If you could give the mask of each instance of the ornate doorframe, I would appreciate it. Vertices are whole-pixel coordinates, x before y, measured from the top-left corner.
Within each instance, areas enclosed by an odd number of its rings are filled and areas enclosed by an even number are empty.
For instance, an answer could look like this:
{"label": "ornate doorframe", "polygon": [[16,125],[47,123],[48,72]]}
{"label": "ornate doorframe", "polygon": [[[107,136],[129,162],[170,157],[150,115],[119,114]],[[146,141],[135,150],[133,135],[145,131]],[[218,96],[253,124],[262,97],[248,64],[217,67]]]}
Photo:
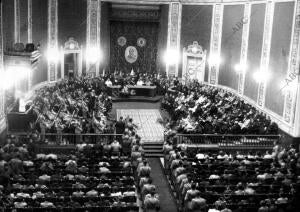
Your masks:
{"label": "ornate doorframe", "polygon": [[65,63],[64,58],[66,53],[67,54],[78,54],[78,58],[76,62],[77,62],[78,68],[77,72],[78,76],[81,76],[82,74],[82,58],[83,60],[82,51],[82,45],[80,48],[77,41],[75,41],[73,37],[70,37],[68,41],[66,42],[65,42],[64,46],[61,47],[61,57],[60,61],[61,67],[61,78],[64,79],[65,73],[64,67]]}

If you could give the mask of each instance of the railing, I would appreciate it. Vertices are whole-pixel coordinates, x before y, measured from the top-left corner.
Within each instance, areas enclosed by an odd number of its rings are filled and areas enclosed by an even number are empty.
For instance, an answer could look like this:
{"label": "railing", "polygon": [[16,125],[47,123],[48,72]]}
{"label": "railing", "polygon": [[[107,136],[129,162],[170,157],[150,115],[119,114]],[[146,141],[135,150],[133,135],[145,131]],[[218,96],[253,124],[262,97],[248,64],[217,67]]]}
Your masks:
{"label": "railing", "polygon": [[[90,133],[84,134],[58,133],[48,133],[44,134],[40,134],[39,136],[39,140],[44,141],[45,141],[45,144],[59,145],[63,146],[70,145],[74,145],[82,143],[82,142],[92,144],[99,143],[97,142],[105,143],[113,141],[115,139],[119,140],[121,138],[122,134],[98,134]],[[29,134],[23,133],[13,133],[14,136],[19,140],[24,142],[28,141],[29,137]]]}
{"label": "railing", "polygon": [[193,146],[197,146],[226,149],[226,148],[230,149],[239,148],[246,149],[244,148],[251,149],[270,149],[274,146],[274,142],[279,141],[281,136],[277,135],[230,135],[232,134],[225,135],[203,134],[177,134],[177,143],[180,144],[184,143]]}

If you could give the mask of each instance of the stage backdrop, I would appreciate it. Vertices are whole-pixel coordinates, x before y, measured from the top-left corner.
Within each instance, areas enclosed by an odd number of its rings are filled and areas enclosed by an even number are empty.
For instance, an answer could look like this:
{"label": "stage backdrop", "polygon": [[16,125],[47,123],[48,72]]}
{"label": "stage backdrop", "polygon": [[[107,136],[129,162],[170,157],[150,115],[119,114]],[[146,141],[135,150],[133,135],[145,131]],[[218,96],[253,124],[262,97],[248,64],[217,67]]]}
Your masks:
{"label": "stage backdrop", "polygon": [[135,72],[139,70],[140,73],[150,72],[155,74],[156,70],[157,46],[158,28],[158,22],[146,22],[124,21],[110,21],[110,72],[119,71],[123,72],[128,73],[133,69]]}

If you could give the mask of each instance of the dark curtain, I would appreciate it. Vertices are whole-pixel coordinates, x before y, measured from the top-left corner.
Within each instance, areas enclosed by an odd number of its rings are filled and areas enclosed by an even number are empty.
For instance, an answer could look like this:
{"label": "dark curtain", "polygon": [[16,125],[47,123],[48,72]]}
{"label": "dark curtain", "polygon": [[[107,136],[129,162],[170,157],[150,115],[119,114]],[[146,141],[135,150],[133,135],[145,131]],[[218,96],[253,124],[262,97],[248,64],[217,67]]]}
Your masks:
{"label": "dark curtain", "polygon": [[[132,69],[136,72],[139,70],[140,73],[156,73],[157,44],[158,28],[158,22],[145,22],[123,21],[111,21],[110,24],[110,72],[121,71],[125,73],[129,73]],[[125,58],[125,51],[128,46],[133,46],[137,49],[138,55],[136,62],[132,63],[127,62]],[[118,44],[118,38],[122,36],[125,37],[127,41],[123,47]],[[146,42],[145,46],[141,47],[137,45],[138,38],[145,38]]]}

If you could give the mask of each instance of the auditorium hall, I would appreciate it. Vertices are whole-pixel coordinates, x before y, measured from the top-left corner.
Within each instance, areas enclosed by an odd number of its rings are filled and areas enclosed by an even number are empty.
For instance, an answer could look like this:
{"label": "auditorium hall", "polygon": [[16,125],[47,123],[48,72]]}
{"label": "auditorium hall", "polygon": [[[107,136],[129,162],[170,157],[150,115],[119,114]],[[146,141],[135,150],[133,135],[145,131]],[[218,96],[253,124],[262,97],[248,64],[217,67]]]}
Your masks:
{"label": "auditorium hall", "polygon": [[300,207],[300,30],[300,0],[0,0],[0,211],[7,212],[300,212]]}

